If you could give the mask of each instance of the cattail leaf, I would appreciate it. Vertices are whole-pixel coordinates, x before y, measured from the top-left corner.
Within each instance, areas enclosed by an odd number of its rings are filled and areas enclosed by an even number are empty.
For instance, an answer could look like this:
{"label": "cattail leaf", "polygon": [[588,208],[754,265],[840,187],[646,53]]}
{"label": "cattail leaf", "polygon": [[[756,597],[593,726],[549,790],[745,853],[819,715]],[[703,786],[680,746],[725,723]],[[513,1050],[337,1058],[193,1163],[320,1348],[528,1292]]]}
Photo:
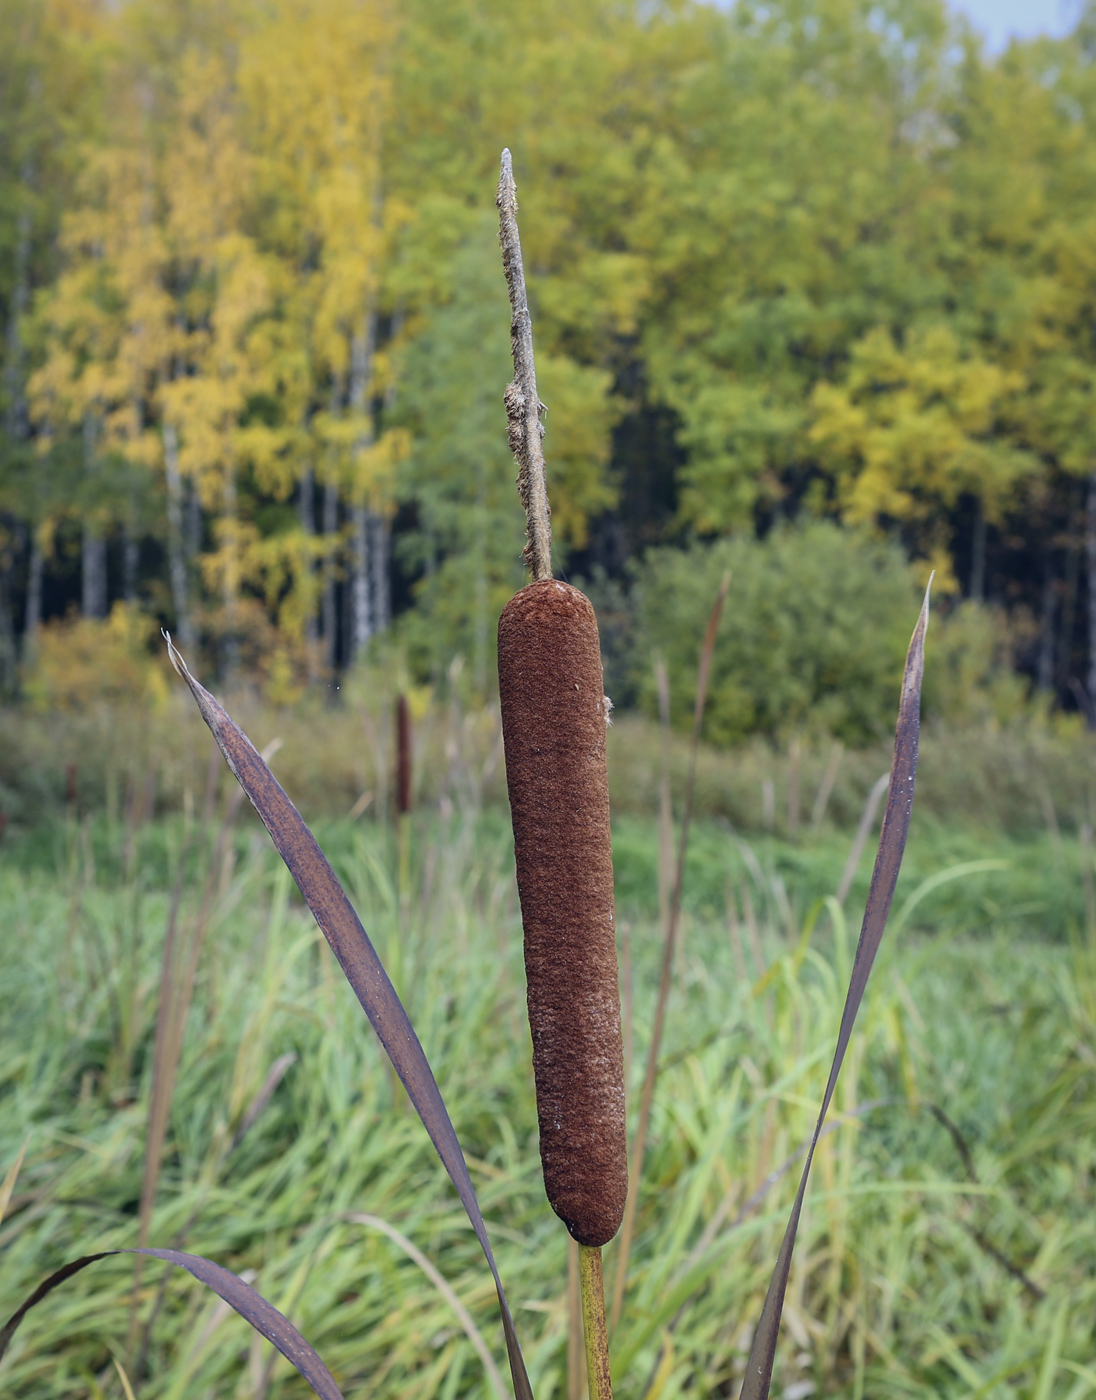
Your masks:
{"label": "cattail leaf", "polygon": [[494,1279],[517,1400],[532,1400],[532,1392],[508,1304],[464,1156],[434,1075],[408,1016],[362,924],[311,831],[248,737],[207,690],[196,681],[165,631],[170,658],[178,674],[185,680],[225,759],[265,825],[378,1036],[447,1171],[476,1234]]}
{"label": "cattail leaf", "polygon": [[929,614],[929,588],[908,650],[902,685],[888,795],[871,883],[830,1072],[791,1213],[757,1327],[739,1400],[767,1400],[791,1262],[811,1165],[890,910],[907,837],[913,799],[917,763],[925,637]]}
{"label": "cattail leaf", "polygon": [[73,1260],[50,1276],[31,1294],[0,1331],[0,1359],[4,1355],[10,1340],[28,1311],[66,1280],[89,1265],[112,1255],[133,1254],[155,1257],[182,1268],[216,1293],[282,1354],[323,1400],[345,1400],[330,1372],[319,1356],[293,1325],[252,1287],[224,1267],[202,1257],[170,1249],[142,1248],[104,1251]]}

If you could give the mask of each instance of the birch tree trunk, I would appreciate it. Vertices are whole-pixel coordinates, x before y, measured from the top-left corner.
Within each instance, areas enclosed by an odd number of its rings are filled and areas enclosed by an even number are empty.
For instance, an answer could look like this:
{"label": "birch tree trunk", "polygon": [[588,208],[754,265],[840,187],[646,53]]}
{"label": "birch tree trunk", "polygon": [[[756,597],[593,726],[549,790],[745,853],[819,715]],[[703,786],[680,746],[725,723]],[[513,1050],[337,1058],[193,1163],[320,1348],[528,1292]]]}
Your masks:
{"label": "birch tree trunk", "polygon": [[179,468],[179,444],[177,430],[173,422],[164,422],[163,437],[168,526],[168,570],[176,628],[183,651],[193,647],[194,641],[190,610],[187,564],[187,548],[184,536],[183,499],[183,484]]}
{"label": "birch tree trunk", "polygon": [[352,507],[353,531],[351,561],[351,633],[349,641],[348,664],[353,665],[362,657],[371,639],[373,610],[371,597],[370,542],[369,513],[364,505],[357,504]]}
{"label": "birch tree trunk", "polygon": [[[82,616],[91,619],[101,619],[107,615],[107,582],[106,543],[99,524],[93,518],[93,510],[89,508],[85,515],[82,539],[82,597]],[[96,447],[97,426],[93,414],[85,415],[83,426],[84,472],[91,478],[96,472]]]}
{"label": "birch tree trunk", "polygon": [[44,556],[37,529],[32,528],[28,565],[24,630],[24,658],[28,657],[36,644],[42,616],[42,593],[44,562]]}
{"label": "birch tree trunk", "polygon": [[[360,660],[376,630],[376,566],[373,562],[373,546],[376,541],[376,533],[371,524],[371,513],[363,498],[355,502],[352,509],[353,534],[352,539],[350,591],[350,628],[347,663],[353,665]],[[351,413],[362,418],[366,425],[354,447],[359,451],[372,444],[374,436],[370,419],[370,404],[376,337],[376,312],[370,307],[351,342],[351,368],[348,397],[348,406]]]}
{"label": "birch tree trunk", "polygon": [[100,619],[106,616],[107,606],[106,543],[94,525],[86,522],[83,528],[82,549],[82,613],[85,618]]}

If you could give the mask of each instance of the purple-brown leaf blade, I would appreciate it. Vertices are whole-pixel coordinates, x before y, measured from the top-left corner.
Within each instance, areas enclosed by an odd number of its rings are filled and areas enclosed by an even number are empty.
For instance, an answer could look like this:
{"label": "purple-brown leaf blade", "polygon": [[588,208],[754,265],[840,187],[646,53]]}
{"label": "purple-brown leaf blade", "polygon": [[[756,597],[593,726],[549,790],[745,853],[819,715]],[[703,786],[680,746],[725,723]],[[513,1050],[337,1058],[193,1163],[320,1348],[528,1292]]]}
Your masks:
{"label": "purple-brown leaf blade", "polygon": [[794,1202],[754,1338],[739,1400],[767,1400],[795,1240],[813,1157],[848,1046],[854,1024],[887,921],[909,829],[917,764],[925,636],[929,614],[929,588],[910,644],[904,670],[888,795],[871,883],[830,1072]]}
{"label": "purple-brown leaf blade", "polygon": [[509,1308],[464,1156],[432,1071],[413,1026],[357,914],[309,828],[250,740],[214,697],[197,682],[165,632],[169,654],[176,671],[188,685],[229,766],[266,827],[375,1030],[446,1169],[469,1218],[494,1279],[517,1400],[534,1400]]}
{"label": "purple-brown leaf blade", "polygon": [[323,1400],[344,1400],[343,1395],[325,1364],[294,1326],[253,1288],[227,1269],[202,1257],[170,1249],[143,1248],[105,1251],[73,1260],[46,1279],[26,1300],[0,1331],[0,1359],[4,1355],[11,1338],[28,1311],[68,1278],[98,1260],[118,1254],[137,1254],[155,1257],[182,1268],[215,1292],[258,1332],[274,1345]]}

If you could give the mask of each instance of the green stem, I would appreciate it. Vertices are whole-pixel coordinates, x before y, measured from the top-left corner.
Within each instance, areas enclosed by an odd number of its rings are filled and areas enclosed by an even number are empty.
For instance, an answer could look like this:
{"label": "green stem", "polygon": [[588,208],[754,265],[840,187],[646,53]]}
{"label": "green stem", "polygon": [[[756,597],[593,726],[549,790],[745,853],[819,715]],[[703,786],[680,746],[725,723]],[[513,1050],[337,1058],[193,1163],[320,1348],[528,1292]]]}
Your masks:
{"label": "green stem", "polygon": [[590,1400],[612,1400],[612,1391],[606,1322],[601,1250],[599,1246],[580,1246],[579,1252],[581,1296]]}

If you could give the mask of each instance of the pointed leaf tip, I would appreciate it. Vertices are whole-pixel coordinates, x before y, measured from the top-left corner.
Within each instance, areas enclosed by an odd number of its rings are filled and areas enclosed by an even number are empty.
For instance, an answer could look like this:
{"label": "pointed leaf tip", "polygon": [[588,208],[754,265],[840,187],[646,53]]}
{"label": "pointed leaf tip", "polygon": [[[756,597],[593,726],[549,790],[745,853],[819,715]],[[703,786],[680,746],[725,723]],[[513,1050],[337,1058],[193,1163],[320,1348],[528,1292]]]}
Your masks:
{"label": "pointed leaf tip", "polygon": [[167,646],[170,660],[177,674],[189,684],[191,680],[190,674],[184,660],[174,644],[170,632],[162,626],[161,631]]}

